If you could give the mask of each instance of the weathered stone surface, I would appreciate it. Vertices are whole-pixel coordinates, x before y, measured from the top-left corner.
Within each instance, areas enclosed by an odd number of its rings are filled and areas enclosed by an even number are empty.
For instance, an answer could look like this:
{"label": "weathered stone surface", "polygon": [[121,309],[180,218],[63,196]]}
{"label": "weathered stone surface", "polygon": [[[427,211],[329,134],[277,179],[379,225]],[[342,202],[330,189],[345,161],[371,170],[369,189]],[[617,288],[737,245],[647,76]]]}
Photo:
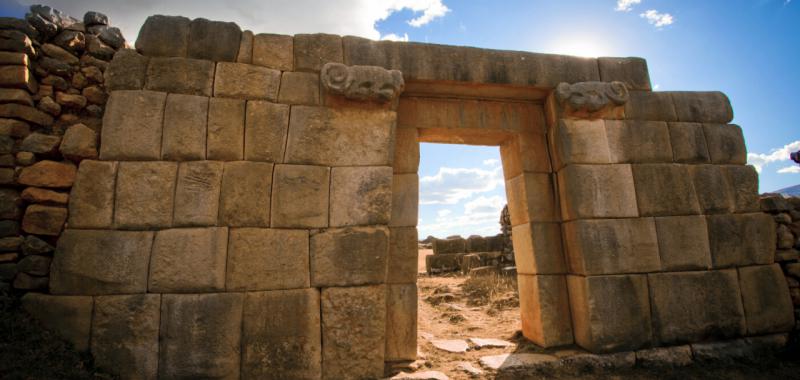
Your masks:
{"label": "weathered stone surface", "polygon": [[22,222],[22,230],[28,233],[41,235],[54,236],[58,236],[62,229],[67,218],[67,209],[62,207],[54,207],[35,204],[27,207]]}
{"label": "weathered stone surface", "polygon": [[512,234],[514,247],[513,251],[518,274],[561,274],[566,273],[566,265],[562,248],[561,229],[558,223],[527,223],[513,227]]}
{"label": "weathered stone surface", "polygon": [[51,268],[51,282],[50,291],[55,294],[109,294],[142,293],[147,290],[147,269],[153,237],[153,232],[114,231],[104,230],[67,230],[61,235]]}
{"label": "weathered stone surface", "polygon": [[245,130],[245,117],[246,105],[245,100],[217,98],[210,98],[209,105],[207,140],[207,158],[211,160],[242,160],[243,156]]}
{"label": "weathered stone surface", "polygon": [[245,294],[242,334],[242,378],[272,378],[319,379],[322,370],[321,355],[322,348],[320,328],[321,323],[319,290],[313,289],[290,290],[263,292],[253,292]]}
{"label": "weathered stone surface", "polygon": [[200,59],[205,59],[213,61],[227,61],[231,62],[236,60],[241,37],[241,30],[235,23],[231,22],[210,21],[203,18],[198,18],[191,21],[189,25],[189,32],[188,57]]}
{"label": "weathered stone surface", "polygon": [[734,201],[729,189],[731,186],[728,182],[725,176],[724,168],[717,165],[691,165],[689,172],[692,178],[696,194],[702,213],[707,214],[727,213],[734,211]]}
{"label": "weathered stone surface", "polygon": [[259,66],[239,63],[221,62],[217,64],[216,75],[214,82],[214,96],[247,99],[263,99],[274,101],[278,100],[278,94],[281,78],[281,71]]}
{"label": "weathered stone surface", "polygon": [[175,197],[175,204],[173,226],[202,226],[215,225],[218,219],[218,210],[223,170],[223,163],[215,161],[197,161],[179,163]]}
{"label": "weathered stone surface", "polygon": [[274,185],[271,208],[271,222],[273,227],[302,227],[319,228],[328,226],[330,177],[330,169],[326,167],[298,165],[279,165],[275,166]]}
{"label": "weathered stone surface", "polygon": [[651,218],[638,218],[636,219],[613,219],[577,220],[563,224],[563,230],[567,263],[570,273],[585,275],[629,273],[644,273],[658,271],[660,267],[657,237],[655,224]]}
{"label": "weathered stone surface", "polygon": [[38,109],[51,115],[55,117],[59,116],[62,110],[60,105],[53,100],[51,96],[44,96],[39,102],[37,106]]}
{"label": "weathered stone surface", "polygon": [[387,262],[386,281],[387,284],[400,284],[415,283],[418,269],[418,242],[417,229],[413,227],[394,227],[389,229],[390,233],[388,258]]}
{"label": "weathered stone surface", "polygon": [[26,137],[30,132],[30,126],[24,121],[12,119],[0,118],[0,135],[5,135],[15,137]]}
{"label": "weathered stone surface", "polygon": [[247,101],[245,121],[244,158],[249,161],[266,161],[276,163],[283,161],[286,146],[287,130],[289,123],[289,106],[265,101],[254,101]]}
{"label": "weathered stone surface", "polygon": [[228,236],[228,229],[223,227],[213,227],[211,228],[192,228],[161,230],[156,233],[149,267],[149,278],[148,291],[155,293],[163,293],[204,292],[224,290],[225,286]]}
{"label": "weathered stone surface", "polygon": [[418,134],[416,128],[397,128],[395,132],[395,143],[394,150],[393,169],[395,174],[404,174],[417,173],[419,165],[420,156],[419,149]]}
{"label": "weathered stone surface", "polygon": [[108,25],[108,18],[105,14],[93,11],[89,11],[84,14],[83,21],[85,26],[102,25]]}
{"label": "weathered stone surface", "polygon": [[437,273],[456,271],[461,267],[461,260],[466,257],[464,253],[453,253],[451,254],[437,254],[425,256],[426,271],[429,275]]}
{"label": "weathered stone surface", "polygon": [[206,141],[209,98],[201,96],[177,94],[168,94],[164,114],[163,133],[161,151],[161,158],[165,160],[187,161],[192,160],[201,160],[205,158],[206,150]]}
{"label": "weathered stone surface", "polygon": [[243,293],[213,293],[211,294],[195,294],[177,295],[167,294],[162,296],[160,333],[159,362],[158,368],[159,378],[195,378],[236,379],[240,377],[240,349],[243,302]]}
{"label": "weathered stone surface", "polygon": [[225,163],[223,172],[219,211],[219,224],[234,227],[265,227],[270,225],[270,203],[273,169],[273,164],[269,163],[239,161]]}
{"label": "weathered stone surface", "polygon": [[85,107],[87,103],[86,98],[81,95],[64,93],[62,92],[56,92],[56,102],[64,107],[68,109],[79,110]]}
{"label": "weathered stone surface", "polygon": [[669,92],[673,101],[678,121],[687,122],[718,123],[727,123],[731,121],[733,117],[733,111],[727,96],[720,92]]}
{"label": "weathered stone surface", "polygon": [[392,193],[390,226],[399,227],[416,226],[418,219],[419,191],[419,179],[417,174],[398,174],[393,176],[392,181]]}
{"label": "weathered stone surface", "polygon": [[336,62],[340,63],[344,62],[342,40],[341,36],[326,34],[298,34],[294,36],[294,62],[296,71],[320,71],[325,63]]}
{"label": "weathered stone surface", "polygon": [[278,97],[279,103],[290,104],[315,105],[320,104],[320,81],[319,76],[315,73],[292,72],[288,71],[282,73],[281,79],[280,90]]}
{"label": "weathered stone surface", "polygon": [[671,147],[669,130],[665,122],[649,121],[632,121],[604,120],[609,147],[610,159],[612,163],[672,163],[673,155]]}
{"label": "weathered stone surface", "polygon": [[104,61],[108,61],[112,60],[115,53],[114,49],[103,41],[97,36],[91,35],[86,35],[86,49],[89,54],[94,57],[100,60]]}
{"label": "weathered stone surface", "polygon": [[666,273],[648,274],[654,337],[659,344],[672,344],[738,336],[745,332],[745,322],[736,270]]}
{"label": "weathered stone surface", "polygon": [[149,57],[138,54],[134,49],[121,49],[115,55],[104,74],[106,87],[109,91],[124,90],[141,90],[145,84],[146,73],[149,62]]}
{"label": "weathered stone surface", "polygon": [[226,289],[230,290],[266,290],[304,288],[309,287],[309,241],[308,232],[303,230],[242,228],[231,229],[228,250],[227,279]]}
{"label": "weathered stone surface", "polygon": [[239,46],[235,62],[242,63],[251,64],[253,55],[253,44],[254,36],[253,32],[249,30],[244,30],[241,34]]}
{"label": "weathered stone surface", "polygon": [[331,169],[331,184],[330,227],[337,227],[363,225],[385,225],[389,223],[392,209],[392,167],[340,167]]}
{"label": "weathered stone surface", "polygon": [[746,339],[733,339],[731,340],[703,343],[690,344],[693,356],[696,362],[713,362],[730,363],[737,362],[743,359],[752,359],[752,347],[749,346]]}
{"label": "weathered stone surface", "polygon": [[158,162],[120,162],[116,184],[115,205],[115,226],[122,228],[142,228],[165,227],[171,226],[173,218],[173,208],[177,169],[177,163],[157,161]]}
{"label": "weathered stone surface", "polygon": [[637,193],[634,189],[634,179],[630,165],[570,165],[558,172],[558,179],[561,204],[561,214],[564,221],[579,218],[616,217],[638,217],[636,198]]}
{"label": "weathered stone surface", "polygon": [[385,361],[400,360],[415,360],[417,355],[417,288],[415,283],[386,285],[386,340]]}
{"label": "weathered stone surface", "polygon": [[23,66],[10,65],[8,66],[0,66],[0,84],[4,87],[9,87],[25,89],[33,93],[37,92],[38,88],[37,82],[35,78],[27,67]]}
{"label": "weathered stone surface", "polygon": [[62,205],[66,205],[69,198],[69,194],[44,189],[35,187],[27,187],[21,194],[21,198],[26,201],[33,203],[51,204]]}
{"label": "weathered stone surface", "polygon": [[432,244],[434,254],[464,253],[466,252],[466,240],[460,237],[450,237],[447,239],[435,239]]}
{"label": "weathered stone surface", "polygon": [[11,252],[19,250],[20,246],[24,240],[22,236],[14,236],[8,237],[0,238],[0,252]]}
{"label": "weathered stone surface", "polygon": [[3,51],[5,52],[0,52],[0,65],[12,65],[29,66],[30,62],[28,55],[24,53],[14,52],[7,52]]}
{"label": "weathered stone surface", "polygon": [[644,216],[683,215],[700,214],[700,208],[693,183],[687,166],[675,164],[640,164],[632,166],[633,176],[636,189],[636,195],[639,213]]}
{"label": "weathered stone surface", "polygon": [[516,373],[526,373],[539,371],[557,366],[558,360],[556,356],[545,354],[523,353],[508,353],[496,355],[484,356],[479,359],[482,366],[488,369],[496,370],[503,375],[510,375]]}
{"label": "weathered stone surface", "polygon": [[19,192],[13,189],[4,188],[0,188],[0,218],[9,219],[18,219],[21,215],[21,211],[19,207],[22,202]]}
{"label": "weathered stone surface", "polygon": [[320,78],[323,87],[330,94],[340,95],[348,99],[379,102],[388,102],[398,97],[405,87],[402,74],[399,70],[388,70],[375,66],[348,66],[340,63],[331,62],[323,64]]}
{"label": "weathered stone surface", "polygon": [[727,125],[723,124],[703,124],[703,128],[712,164],[731,164],[744,165],[746,162],[746,157],[747,153],[741,127],[731,124]]}
{"label": "weathered stone surface", "polygon": [[661,217],[655,218],[661,269],[665,271],[696,270],[707,269],[711,267],[711,260],[706,221],[703,216],[675,216],[673,217]]}
{"label": "weathered stone surface", "polygon": [[253,45],[253,52],[252,63],[256,65],[265,66],[274,69],[284,71],[292,71],[294,66],[293,45],[293,36],[270,34],[258,34],[254,36]]}
{"label": "weathered stone surface", "polygon": [[13,118],[21,119],[28,122],[41,126],[51,126],[54,121],[51,116],[32,107],[18,104],[9,103],[7,104],[0,104],[0,117]]}
{"label": "weathered stone surface", "polygon": [[725,165],[724,170],[727,181],[730,186],[729,190],[733,199],[734,209],[735,212],[754,212],[760,210],[758,184],[758,174],[753,166],[731,165]]}
{"label": "weathered stone surface", "polygon": [[618,81],[622,81],[629,90],[650,90],[651,88],[649,73],[646,60],[642,58],[634,57],[621,58],[613,57],[601,57],[597,59],[599,67],[600,79],[605,82]]}
{"label": "weathered stone surface", "polygon": [[71,65],[77,64],[79,61],[78,57],[61,47],[53,44],[46,43],[42,45],[41,50],[48,56],[67,63]]}
{"label": "weathered stone surface", "polygon": [[312,235],[310,240],[311,270],[311,285],[315,287],[340,286],[347,286],[384,283],[389,244],[389,238],[388,229],[384,227],[351,227],[345,228],[330,229]]}
{"label": "weathered stone surface", "polygon": [[752,335],[791,331],[794,326],[793,306],[781,267],[777,263],[766,266],[758,266],[742,267],[738,269],[739,279],[748,335]]}
{"label": "weathered stone surface", "polygon": [[147,56],[165,56],[186,57],[188,53],[190,26],[191,21],[187,17],[173,16],[154,15],[148,17],[145,21],[140,30],[135,45],[137,50]]}
{"label": "weathered stone surface", "polygon": [[155,379],[157,374],[161,295],[156,294],[100,296],[96,298],[93,317],[91,349],[96,365],[100,368],[123,379]]}
{"label": "weathered stone surface", "polygon": [[520,294],[525,294],[525,297],[520,297],[520,308],[522,323],[522,330],[525,337],[537,344],[544,347],[549,347],[573,344],[573,331],[571,323],[569,299],[565,277],[560,275],[518,275],[518,285]]}
{"label": "weathered stone surface", "polygon": [[27,255],[17,263],[17,269],[20,273],[24,273],[35,276],[47,276],[49,273],[50,264],[52,259],[46,256],[32,255]]}
{"label": "weathered stone surface", "polygon": [[626,118],[632,120],[670,121],[678,121],[678,117],[672,100],[671,93],[667,92],[631,91],[630,98],[625,107],[625,112]]}
{"label": "weathered stone surface", "polygon": [[5,103],[13,103],[30,106],[33,106],[33,101],[30,95],[27,91],[20,89],[0,89],[0,102]]}
{"label": "weathered stone surface", "polygon": [[56,151],[62,139],[58,136],[35,132],[29,135],[23,139],[19,147],[20,150],[40,154],[50,154]]}
{"label": "weathered stone surface", "polygon": [[[443,373],[438,371],[422,371],[411,373],[401,372],[388,379],[392,380],[447,380],[450,378]],[[459,365],[459,369],[463,365],[467,365],[472,366],[468,363],[463,363]],[[481,371],[477,373],[481,373],[483,372],[479,369],[472,367],[474,370]]]}
{"label": "weathered stone surface", "polygon": [[761,264],[771,264],[773,260],[773,255],[776,244],[776,236],[774,223],[769,215],[761,213],[751,214],[719,215],[710,215],[706,217],[710,245],[712,266],[716,268],[722,268],[735,266]]}
{"label": "weathered stone surface", "polygon": [[112,221],[116,175],[118,164],[114,162],[107,162],[84,160],[78,170],[75,183],[70,194],[69,203],[69,225],[74,228],[108,228],[112,226]]}
{"label": "weathered stone surface", "polygon": [[162,134],[162,123],[166,98],[166,93],[146,91],[114,91],[109,98],[103,120],[103,127],[101,139],[100,159],[105,160],[153,160],[160,159]]}
{"label": "weathered stone surface", "polygon": [[478,235],[472,235],[466,239],[466,252],[473,253],[486,252],[490,251],[488,244],[488,239]]}
{"label": "weathered stone surface", "polygon": [[41,239],[33,235],[26,236],[21,248],[24,255],[43,254],[52,252],[55,248]]}
{"label": "weathered stone surface", "polygon": [[383,376],[386,321],[385,286],[377,286],[334,288],[324,288],[321,293],[322,327],[322,339],[325,343],[322,349],[323,379],[337,379],[350,377],[359,378],[378,378]]}
{"label": "weathered stone surface", "polygon": [[702,124],[698,123],[685,123],[671,122],[669,125],[669,132],[673,155],[675,162],[682,163],[706,163],[710,162],[710,157]]}
{"label": "weathered stone surface", "polygon": [[462,354],[469,350],[469,345],[466,340],[458,339],[434,339],[436,340],[431,340],[431,344],[436,348],[440,350],[445,351],[449,353],[457,353]]}
{"label": "weathered stone surface", "polygon": [[637,364],[644,367],[678,367],[690,365],[693,361],[692,352],[691,348],[687,344],[682,346],[678,346],[648,349],[644,350],[636,351],[636,356]]}
{"label": "weathered stone surface", "polygon": [[80,123],[69,127],[65,133],[60,145],[59,150],[64,157],[74,161],[79,161],[85,159],[92,159],[97,158],[98,154],[97,145],[97,134],[90,128]]}
{"label": "weathered stone surface", "polygon": [[151,90],[193,95],[212,96],[212,86],[214,83],[214,78],[215,66],[214,62],[204,60],[181,58],[160,58],[154,57],[150,59],[147,70],[147,77],[144,89]]}
{"label": "weathered stone surface", "polygon": [[629,97],[627,87],[621,82],[581,82],[572,84],[564,82],[559,84],[554,91],[556,101],[560,104],[565,114],[572,117],[594,119],[610,113],[613,108],[623,106],[627,101]]}
{"label": "weathered stone surface", "polygon": [[506,181],[506,191],[511,221],[511,225],[514,226],[531,222],[550,222],[559,220],[559,215],[552,176],[544,173],[523,173],[521,175]]}
{"label": "weathered stone surface", "polygon": [[369,110],[350,108],[337,109],[303,106],[292,106],[287,149],[287,163],[314,164],[334,166],[379,165],[390,165],[392,157],[392,132],[396,117],[395,112]]}
{"label": "weathered stone surface", "polygon": [[14,279],[12,284],[15,289],[26,291],[44,291],[48,288],[49,282],[48,277],[43,277],[30,275],[26,273],[18,273]]}
{"label": "weathered stone surface", "polygon": [[27,293],[22,298],[22,307],[46,328],[55,332],[69,342],[77,351],[85,351],[89,349],[90,332],[92,317],[93,299],[89,296],[54,296],[37,293]]}

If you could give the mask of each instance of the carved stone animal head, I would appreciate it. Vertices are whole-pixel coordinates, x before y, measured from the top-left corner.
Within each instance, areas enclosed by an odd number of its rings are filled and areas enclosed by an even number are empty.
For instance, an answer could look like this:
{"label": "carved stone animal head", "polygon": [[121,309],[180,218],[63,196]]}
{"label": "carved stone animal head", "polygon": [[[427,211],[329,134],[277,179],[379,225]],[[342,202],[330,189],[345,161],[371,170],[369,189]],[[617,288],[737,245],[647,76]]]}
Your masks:
{"label": "carved stone animal head", "polygon": [[323,85],[330,92],[338,94],[350,99],[370,101],[387,102],[392,100],[401,93],[404,88],[404,82],[401,71],[395,70],[388,70],[375,66],[349,66],[339,63],[328,63],[322,68],[321,77]]}

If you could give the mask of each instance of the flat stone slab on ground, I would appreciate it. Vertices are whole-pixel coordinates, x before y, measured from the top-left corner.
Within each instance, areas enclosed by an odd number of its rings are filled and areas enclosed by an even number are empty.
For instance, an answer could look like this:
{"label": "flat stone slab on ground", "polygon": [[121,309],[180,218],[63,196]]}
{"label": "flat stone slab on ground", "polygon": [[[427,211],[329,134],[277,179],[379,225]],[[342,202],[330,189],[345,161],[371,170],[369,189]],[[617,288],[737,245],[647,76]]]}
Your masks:
{"label": "flat stone slab on ground", "polygon": [[431,343],[438,349],[454,353],[462,353],[466,352],[469,348],[468,343],[464,340],[431,340]]}
{"label": "flat stone slab on ground", "polygon": [[461,362],[457,365],[456,369],[467,373],[473,376],[478,376],[482,374],[483,374],[483,370],[474,366],[474,365],[468,362]]}
{"label": "flat stone slab on ground", "polygon": [[443,373],[438,371],[423,371],[425,372],[406,373],[402,372],[390,378],[390,380],[449,380],[449,377]]}
{"label": "flat stone slab on ground", "polygon": [[527,353],[521,354],[505,354],[486,356],[480,358],[480,362],[482,366],[488,369],[497,370],[534,369],[542,368],[551,366],[559,361],[558,357],[552,355]]}
{"label": "flat stone slab on ground", "polygon": [[469,342],[471,343],[479,349],[484,348],[501,348],[513,346],[514,344],[510,342],[504,340],[491,338],[469,338]]}

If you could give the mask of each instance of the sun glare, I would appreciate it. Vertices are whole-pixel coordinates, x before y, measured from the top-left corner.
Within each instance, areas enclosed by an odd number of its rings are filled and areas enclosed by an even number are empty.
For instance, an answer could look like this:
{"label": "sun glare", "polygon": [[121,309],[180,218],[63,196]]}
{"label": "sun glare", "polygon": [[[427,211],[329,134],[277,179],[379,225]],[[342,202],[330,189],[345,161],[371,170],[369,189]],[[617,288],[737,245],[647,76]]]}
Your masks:
{"label": "sun glare", "polygon": [[579,39],[564,39],[556,41],[553,45],[551,45],[548,52],[551,53],[585,57],[592,57],[609,56],[609,50],[605,44],[594,40],[583,38]]}

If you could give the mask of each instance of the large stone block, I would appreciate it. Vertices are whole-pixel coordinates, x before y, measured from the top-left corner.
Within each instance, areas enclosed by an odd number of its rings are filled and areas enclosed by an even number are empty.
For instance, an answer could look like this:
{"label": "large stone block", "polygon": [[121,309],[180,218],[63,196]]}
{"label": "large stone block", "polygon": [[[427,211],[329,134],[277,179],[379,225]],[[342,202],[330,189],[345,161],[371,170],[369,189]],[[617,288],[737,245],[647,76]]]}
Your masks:
{"label": "large stone block", "polygon": [[316,105],[320,104],[320,82],[319,75],[315,73],[291,72],[282,72],[278,102],[285,104],[293,104]]}
{"label": "large stone block", "polygon": [[253,55],[252,62],[253,64],[267,67],[278,70],[287,71],[292,71],[294,66],[293,46],[294,36],[271,34],[258,34],[254,36],[253,47]]}
{"label": "large stone block", "polygon": [[345,228],[330,229],[312,235],[310,240],[311,268],[311,283],[312,287],[347,286],[383,283],[385,278],[387,259],[389,248],[389,230],[384,227],[351,227]]}
{"label": "large stone block", "polygon": [[563,224],[563,230],[567,263],[571,273],[585,275],[655,272],[660,269],[657,237],[655,224],[652,218],[640,218],[636,219],[614,219],[580,220],[570,222]]}
{"label": "large stone block", "polygon": [[267,290],[301,288],[309,287],[309,240],[308,231],[304,230],[241,228],[231,229],[228,250],[227,279],[227,290]]}
{"label": "large stone block", "polygon": [[386,283],[391,284],[415,283],[418,270],[418,235],[416,227],[394,227],[389,229],[389,249],[387,262],[386,279]]}
{"label": "large stone block", "polygon": [[173,218],[173,207],[178,163],[157,161],[159,162],[120,162],[119,167],[116,186],[115,209],[115,226],[122,228],[142,228],[165,227],[171,226]]}
{"label": "large stone block", "polygon": [[321,34],[298,34],[294,36],[294,61],[295,69],[299,71],[320,71],[322,67],[325,63],[332,62],[344,63],[342,39],[339,35]]}
{"label": "large stone block", "polygon": [[219,211],[219,224],[234,227],[268,227],[270,220],[270,203],[273,169],[273,164],[267,163],[239,161],[225,163],[223,172]]}
{"label": "large stone block", "polygon": [[759,186],[758,174],[753,166],[731,165],[727,165],[723,167],[729,187],[729,190],[733,199],[734,211],[738,213],[745,212],[755,212],[760,210],[759,199]]}
{"label": "large stone block", "polygon": [[625,115],[628,120],[640,120],[663,121],[671,122],[678,121],[678,119],[670,92],[631,91],[629,91],[629,99],[625,107]]}
{"label": "large stone block", "polygon": [[781,332],[788,332],[792,330],[795,323],[792,302],[784,275],[779,264],[773,264],[766,266],[760,266],[742,267],[738,269],[739,281],[744,309],[748,335],[757,335]]}
{"label": "large stone block", "polygon": [[739,336],[745,332],[745,322],[739,286],[735,269],[717,271],[683,272],[648,274],[654,339],[661,344],[675,344]]}
{"label": "large stone block", "polygon": [[330,227],[337,227],[363,225],[388,225],[392,210],[392,167],[385,167],[337,167],[331,169],[330,208]]}
{"label": "large stone block", "polygon": [[433,251],[435,255],[443,254],[462,253],[466,253],[466,240],[460,237],[455,238],[441,239],[435,239],[432,244]]}
{"label": "large stone block", "polygon": [[562,219],[569,220],[580,218],[629,217],[638,216],[634,179],[630,165],[621,164],[619,165],[570,165],[558,172],[558,180]]}
{"label": "large stone block", "polygon": [[155,160],[160,159],[162,134],[162,124],[166,99],[166,93],[146,91],[114,91],[109,98],[103,120],[103,127],[101,135],[100,158],[104,160]]}
{"label": "large stone block", "polygon": [[74,183],[78,169],[71,162],[65,161],[59,162],[47,160],[43,160],[22,169],[17,179],[18,183],[23,185],[39,187],[56,188],[70,188]]}
{"label": "large stone block", "polygon": [[571,164],[603,164],[611,162],[608,142],[603,120],[559,120],[555,130],[553,151],[556,169]]}
{"label": "large stone block", "polygon": [[594,353],[633,350],[648,346],[652,339],[650,308],[648,293],[647,277],[642,275],[594,276],[584,277],[583,276],[567,276],[575,339],[578,345]]}
{"label": "large stone block", "polygon": [[289,123],[289,106],[265,101],[248,101],[246,107],[244,156],[247,161],[265,161],[277,163],[283,162],[286,144],[287,130]]}
{"label": "large stone block", "polygon": [[271,208],[272,227],[301,227],[320,228],[328,226],[329,210],[330,171],[328,167],[299,165],[277,165],[275,168],[274,185]]}
{"label": "large stone block", "polygon": [[315,289],[299,289],[275,291],[246,293],[244,303],[242,337],[242,379],[262,379],[266,378],[287,379],[319,379],[322,369],[321,357],[322,353],[320,303],[319,291]]}
{"label": "large stone block", "polygon": [[216,76],[214,80],[214,96],[245,99],[263,99],[274,101],[278,100],[278,92],[280,87],[281,77],[281,71],[259,66],[241,63],[223,62],[218,62],[216,70]]}
{"label": "large stone block", "polygon": [[506,181],[506,191],[511,222],[512,227],[518,225],[531,222],[553,222],[559,220],[559,214],[552,175],[544,173],[522,173],[521,175]]}
{"label": "large stone block", "polygon": [[383,110],[369,110],[353,108],[331,109],[322,107],[292,106],[287,149],[287,162],[301,164],[314,164],[330,166],[358,166],[363,165],[386,166],[391,165],[393,141],[393,128],[396,116],[394,112]]}
{"label": "large stone block", "polygon": [[241,30],[235,23],[231,22],[210,21],[203,18],[198,18],[191,21],[189,28],[190,35],[187,54],[190,58],[205,59],[213,61],[226,61],[231,62],[236,60],[241,38]]}
{"label": "large stone block", "polygon": [[142,90],[145,84],[146,73],[150,58],[139,54],[134,49],[120,49],[109,64],[104,74],[104,83],[108,91],[127,90]]}
{"label": "large stone block", "polygon": [[214,83],[214,78],[215,66],[214,62],[204,60],[181,58],[176,57],[172,58],[164,58],[152,57],[148,65],[145,89],[151,90],[193,95],[212,96],[212,86]]}
{"label": "large stone block", "polygon": [[672,148],[674,161],[680,163],[706,163],[710,162],[710,157],[702,124],[698,123],[690,123],[670,122],[669,127],[670,139]]}
{"label": "large stone block", "polygon": [[216,161],[196,161],[179,163],[176,188],[173,226],[202,226],[215,225],[218,219],[218,211],[223,169],[223,163]]}
{"label": "large stone block", "polygon": [[520,295],[520,308],[522,323],[522,330],[525,337],[537,344],[544,347],[550,347],[573,344],[573,332],[571,324],[569,299],[565,277],[561,275],[518,275],[518,287]]}
{"label": "large stone block", "polygon": [[472,235],[466,239],[466,252],[471,253],[475,253],[486,252],[490,251],[488,242],[488,238],[476,235]]}
{"label": "large stone block", "polygon": [[525,131],[520,133],[514,138],[508,140],[500,146],[501,159],[505,178],[513,178],[525,172],[534,173],[548,173],[552,172],[547,139],[545,134],[533,132]]}
{"label": "large stone block", "polygon": [[528,223],[515,226],[512,230],[514,254],[518,274],[561,274],[566,273],[566,265],[563,251],[560,225],[556,223]]}
{"label": "large stone block", "polygon": [[611,162],[618,163],[672,163],[673,155],[671,147],[669,130],[666,122],[632,120],[628,121],[612,120],[604,120]]}
{"label": "large stone block", "polygon": [[402,99],[398,105],[398,127],[424,129],[443,130],[452,134],[467,133],[480,133],[487,135],[492,133],[506,136],[510,133],[526,132],[544,133],[544,119],[542,107],[529,103],[503,102],[488,100],[410,97]]}
{"label": "large stone block", "polygon": [[254,36],[253,32],[249,30],[244,30],[241,34],[239,47],[235,61],[239,63],[245,63],[250,64],[252,63],[253,47],[253,42]]}
{"label": "large stone block", "polygon": [[32,234],[55,236],[59,235],[67,219],[67,209],[62,207],[54,207],[35,204],[29,206],[25,211],[21,226],[23,231]]}
{"label": "large stone block", "polygon": [[323,364],[322,379],[365,378],[379,378],[383,376],[384,363],[386,316],[385,285],[377,286],[334,288],[326,288],[322,290],[321,297],[322,323],[322,339],[324,343],[322,350],[322,360]]}
{"label": "large stone block", "polygon": [[711,259],[706,222],[704,216],[675,216],[673,217],[661,217],[655,218],[661,267],[665,271],[700,270],[711,268]]}
{"label": "large stone block", "polygon": [[147,274],[153,237],[153,232],[147,232],[96,230],[73,230],[67,229],[60,237],[51,267],[50,290],[52,294],[110,294],[143,293],[147,290]]}
{"label": "large stone block", "polygon": [[209,104],[207,142],[207,158],[211,160],[239,160],[243,159],[244,146],[246,105],[245,100],[218,98],[210,98]]}
{"label": "large stone block", "polygon": [[390,226],[399,227],[416,226],[418,219],[419,191],[419,179],[417,174],[399,174],[393,176],[392,183],[392,193]]}
{"label": "large stone block", "polygon": [[104,371],[124,379],[156,379],[158,370],[158,352],[161,296],[157,294],[139,294],[135,295],[96,296],[93,316],[91,349],[95,364]]}
{"label": "large stone block", "polygon": [[624,83],[629,90],[650,90],[651,88],[649,73],[646,60],[642,58],[634,57],[621,58],[613,57],[599,57],[598,62],[601,81],[607,82],[616,81],[620,81]]}
{"label": "large stone block", "polygon": [[720,92],[669,92],[673,101],[678,121],[687,122],[716,123],[727,123],[731,121],[733,117],[733,111],[729,100],[726,95]]}
{"label": "large stone block", "polygon": [[419,149],[418,134],[416,128],[397,128],[395,134],[395,141],[393,165],[395,174],[417,173],[419,165],[420,156]]}
{"label": "large stone block", "polygon": [[386,285],[386,336],[385,361],[416,360],[417,354],[417,304],[418,300],[416,283],[406,284]]}
{"label": "large stone block", "polygon": [[675,164],[639,164],[632,166],[633,178],[635,183],[639,214],[646,216],[683,215],[700,214],[700,207],[688,166]]}
{"label": "large stone block", "polygon": [[725,177],[724,167],[716,165],[692,165],[689,171],[692,177],[694,187],[701,211],[705,214],[727,213],[733,211],[734,207],[734,201],[729,189],[731,187]]}
{"label": "large stone block", "polygon": [[206,145],[208,110],[209,98],[200,96],[177,94],[169,94],[165,105],[161,157],[165,160],[185,161],[206,159]]}
{"label": "large stone block", "polygon": [[22,308],[41,323],[43,327],[54,332],[71,344],[77,351],[85,351],[89,349],[89,345],[91,330],[93,299],[89,296],[55,296],[32,292],[24,295],[21,300]]}
{"label": "large stone block", "polygon": [[772,219],[768,214],[761,213],[720,215],[707,215],[708,235],[710,246],[712,267],[721,268],[736,266],[762,264],[772,264],[776,245],[776,238],[775,225]]}
{"label": "large stone block", "polygon": [[159,378],[195,378],[236,379],[240,378],[240,351],[243,303],[243,293],[213,293],[211,294],[194,294],[178,295],[168,294],[162,296],[159,357]]}
{"label": "large stone block", "polygon": [[228,239],[228,229],[223,227],[204,228],[169,229],[156,232],[149,267],[149,278],[148,291],[155,293],[163,293],[204,292],[224,290]]}
{"label": "large stone block", "polygon": [[11,87],[25,89],[35,94],[38,90],[37,82],[31,71],[27,67],[23,66],[10,65],[8,66],[4,65],[0,67],[0,86],[7,87]]}
{"label": "large stone block", "polygon": [[189,40],[190,33],[189,30],[191,21],[187,17],[155,15],[147,18],[141,28],[135,44],[138,51],[147,56],[167,56],[186,57],[188,52]]}
{"label": "large stone block", "polygon": [[703,124],[703,128],[710,156],[711,162],[715,164],[730,164],[745,165],[747,158],[747,153],[741,127],[731,124]]}

